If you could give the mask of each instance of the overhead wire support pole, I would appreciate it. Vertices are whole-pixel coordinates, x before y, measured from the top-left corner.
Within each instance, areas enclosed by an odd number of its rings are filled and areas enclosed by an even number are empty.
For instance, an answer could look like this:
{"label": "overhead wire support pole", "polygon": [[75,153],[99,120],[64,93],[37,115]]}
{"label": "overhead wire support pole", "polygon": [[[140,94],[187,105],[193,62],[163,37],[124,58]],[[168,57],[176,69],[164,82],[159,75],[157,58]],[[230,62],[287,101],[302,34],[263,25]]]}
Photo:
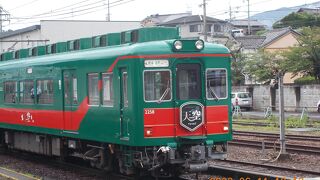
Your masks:
{"label": "overhead wire support pole", "polygon": [[279,154],[278,159],[285,159],[289,158],[289,154],[287,154],[286,149],[285,131],[285,124],[284,107],[284,95],[283,78],[284,75],[281,71],[278,75],[279,97],[279,112],[280,136],[280,150]]}
{"label": "overhead wire support pole", "polygon": [[107,21],[110,21],[110,0],[107,1],[108,12],[107,17]]}
{"label": "overhead wire support pole", "polygon": [[248,30],[247,34],[250,35],[251,34],[251,30],[250,17],[250,0],[246,0],[248,1]]}
{"label": "overhead wire support pole", "polygon": [[207,30],[206,26],[207,28],[206,15],[206,0],[203,0],[203,5],[202,3],[203,9],[203,29],[204,41],[207,42]]}

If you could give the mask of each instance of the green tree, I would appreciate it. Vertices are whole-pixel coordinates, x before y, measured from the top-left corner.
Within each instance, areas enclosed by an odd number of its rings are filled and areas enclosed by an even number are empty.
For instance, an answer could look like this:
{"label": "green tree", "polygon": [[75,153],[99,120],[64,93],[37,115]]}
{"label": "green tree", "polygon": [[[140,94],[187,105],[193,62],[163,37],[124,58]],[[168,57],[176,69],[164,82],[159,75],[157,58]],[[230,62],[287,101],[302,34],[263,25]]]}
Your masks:
{"label": "green tree", "polygon": [[247,62],[245,68],[247,72],[251,75],[251,77],[258,81],[263,83],[268,84],[279,75],[279,73],[283,74],[287,71],[287,67],[285,65],[284,59],[282,55],[284,53],[280,51],[274,52],[269,52],[262,50],[252,56]]}
{"label": "green tree", "polygon": [[302,27],[312,27],[316,26],[320,27],[320,15],[307,13],[295,13],[295,12],[286,16],[282,19],[273,24],[273,28],[281,28],[290,26],[295,29]]}
{"label": "green tree", "polygon": [[245,59],[244,55],[242,54],[240,50],[238,51],[231,51],[232,59],[231,65],[232,73],[232,84],[238,86],[236,85],[240,85],[244,84],[245,78],[243,74],[244,73]]}
{"label": "green tree", "polygon": [[284,53],[285,61],[285,65],[288,70],[293,73],[294,76],[300,74],[304,76],[313,76],[319,84],[320,82],[320,27],[314,27],[312,28],[308,27],[303,29],[301,32],[301,36],[298,37],[298,42],[300,43],[296,46],[291,48],[288,52]]}

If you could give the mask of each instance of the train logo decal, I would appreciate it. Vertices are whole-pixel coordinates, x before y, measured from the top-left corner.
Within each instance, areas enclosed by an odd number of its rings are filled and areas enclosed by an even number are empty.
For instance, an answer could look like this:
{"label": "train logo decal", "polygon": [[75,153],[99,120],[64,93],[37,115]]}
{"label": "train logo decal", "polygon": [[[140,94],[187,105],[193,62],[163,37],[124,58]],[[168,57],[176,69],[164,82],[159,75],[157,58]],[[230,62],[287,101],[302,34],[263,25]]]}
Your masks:
{"label": "train logo decal", "polygon": [[180,108],[180,125],[190,131],[194,131],[200,127],[204,122],[203,104],[196,102],[188,102],[183,104],[182,104]]}
{"label": "train logo decal", "polygon": [[28,112],[24,114],[21,114],[21,120],[28,123],[34,123],[34,120],[31,113],[29,112]]}

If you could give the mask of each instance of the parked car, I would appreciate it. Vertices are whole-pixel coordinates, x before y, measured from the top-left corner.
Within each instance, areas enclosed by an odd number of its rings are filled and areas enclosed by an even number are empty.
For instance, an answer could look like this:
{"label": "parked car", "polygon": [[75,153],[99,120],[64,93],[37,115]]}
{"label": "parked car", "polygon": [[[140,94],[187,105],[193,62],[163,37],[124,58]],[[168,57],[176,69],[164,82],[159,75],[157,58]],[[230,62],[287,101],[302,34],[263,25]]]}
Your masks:
{"label": "parked car", "polygon": [[320,114],[320,99],[317,104],[317,110]]}
{"label": "parked car", "polygon": [[238,106],[241,108],[245,108],[247,110],[251,110],[252,108],[252,98],[250,94],[251,93],[245,92],[234,92],[230,95],[232,95],[232,100],[231,98],[232,104],[233,107]]}

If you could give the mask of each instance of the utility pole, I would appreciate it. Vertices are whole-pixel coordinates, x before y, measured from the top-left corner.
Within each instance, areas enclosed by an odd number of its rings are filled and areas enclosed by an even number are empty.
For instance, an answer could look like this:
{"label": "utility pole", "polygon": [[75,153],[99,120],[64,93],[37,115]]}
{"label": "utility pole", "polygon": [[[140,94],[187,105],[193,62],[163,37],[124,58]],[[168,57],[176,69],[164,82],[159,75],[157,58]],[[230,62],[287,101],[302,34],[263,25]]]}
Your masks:
{"label": "utility pole", "polygon": [[233,21],[232,20],[232,9],[230,3],[229,5],[229,22]]}
{"label": "utility pole", "polygon": [[251,34],[251,30],[250,19],[250,0],[246,0],[248,1],[248,30],[247,34],[250,35]]}
{"label": "utility pole", "polygon": [[107,9],[108,11],[106,20],[109,21],[110,21],[110,4],[109,0],[107,0]]}
{"label": "utility pole", "polygon": [[287,154],[286,149],[285,131],[285,124],[284,107],[284,97],[283,82],[283,78],[284,74],[281,72],[280,71],[278,75],[279,99],[279,113],[280,135],[280,152],[278,158],[279,159],[285,159],[289,158],[289,154]]}
{"label": "utility pole", "polygon": [[203,0],[203,5],[202,3],[203,9],[203,29],[204,41],[207,42],[207,30],[206,26],[207,28],[206,15],[206,0]]}
{"label": "utility pole", "polygon": [[2,9],[4,8],[0,6],[0,33],[3,32],[3,22],[5,21],[9,21],[9,14],[10,16],[9,12],[4,9]]}

